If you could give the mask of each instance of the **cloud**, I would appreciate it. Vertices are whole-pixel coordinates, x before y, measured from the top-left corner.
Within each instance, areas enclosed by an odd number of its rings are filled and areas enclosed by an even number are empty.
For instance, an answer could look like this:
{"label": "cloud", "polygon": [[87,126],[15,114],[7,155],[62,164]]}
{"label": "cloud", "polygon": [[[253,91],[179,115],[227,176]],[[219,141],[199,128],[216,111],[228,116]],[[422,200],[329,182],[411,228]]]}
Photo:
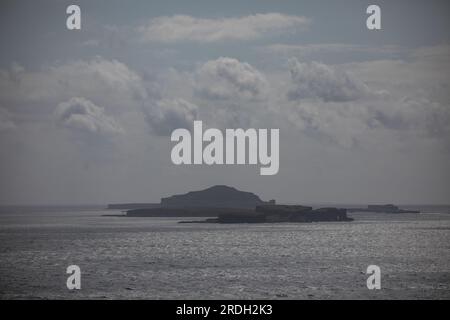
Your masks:
{"label": "cloud", "polygon": [[2,132],[6,132],[16,128],[16,126],[14,122],[12,121],[10,113],[5,109],[4,108],[0,108],[0,133]]}
{"label": "cloud", "polygon": [[390,130],[394,133],[408,132],[409,137],[427,137],[449,142],[450,114],[450,76],[450,45],[440,45],[414,49],[403,59],[370,61],[348,64],[343,67],[351,70],[358,78],[363,79],[373,88],[384,90],[389,90],[390,94],[386,99],[377,100],[372,103],[360,103],[362,108],[365,104],[370,114],[370,125],[374,128]]}
{"label": "cloud", "polygon": [[412,131],[419,135],[431,137],[448,139],[450,135],[450,107],[435,101],[432,101],[422,96],[407,96],[400,101],[387,105],[377,105],[372,108],[373,114],[372,118],[376,124],[394,130]]}
{"label": "cloud", "polygon": [[[341,146],[350,147],[376,141],[377,137],[386,143],[387,136],[390,142],[401,141],[413,141],[418,144],[422,141],[433,141],[450,145],[450,110],[448,90],[449,72],[444,71],[450,69],[449,46],[440,46],[420,48],[412,51],[403,59],[367,61],[342,65],[335,67],[315,62],[307,63],[300,63],[295,59],[290,61],[291,87],[288,93],[288,107],[284,111],[288,114],[292,112],[290,120],[298,129],[311,136],[336,142]],[[380,93],[388,90],[389,94]]]}
{"label": "cloud", "polygon": [[21,67],[14,64],[10,70],[0,70],[0,101],[7,105],[14,103],[44,103],[44,105],[51,105],[75,96],[80,96],[97,101],[112,108],[127,108],[134,102],[139,102],[147,97],[147,92],[140,76],[130,69],[123,63],[116,60],[108,60],[101,57],[96,57],[88,61],[78,60],[56,65],[51,65],[36,71],[28,71]]}
{"label": "cloud", "polygon": [[144,108],[145,119],[149,125],[152,132],[157,135],[162,136],[170,135],[173,130],[179,128],[191,128],[193,124],[193,121],[197,119],[198,111],[198,107],[195,105],[183,99],[161,99],[152,103]]}
{"label": "cloud", "polygon": [[264,94],[264,90],[267,85],[266,79],[263,74],[249,64],[232,58],[222,57],[216,60],[212,60],[207,62],[198,69],[196,75],[196,93],[201,97],[212,100],[222,100],[233,99],[237,97],[249,100],[261,98]]}
{"label": "cloud", "polygon": [[[412,50],[402,59],[388,59],[350,63],[342,66],[351,70],[357,77],[380,87],[387,87],[392,88],[391,93],[405,96],[412,92],[432,90],[432,87],[440,87],[444,94],[450,92],[448,88],[450,69],[450,45],[440,45],[436,46],[424,47]],[[449,96],[445,94],[445,101],[449,101]]]}
{"label": "cloud", "polygon": [[308,136],[323,142],[331,142],[346,148],[350,148],[357,145],[362,140],[366,137],[365,133],[371,129],[367,122],[369,119],[369,114],[366,106],[349,102],[327,102],[320,100],[306,100],[299,103],[295,103],[291,104],[291,108],[287,110],[288,114],[288,120],[298,129]]}
{"label": "cloud", "polygon": [[92,134],[103,136],[108,136],[125,133],[124,131],[114,118],[105,114],[105,110],[101,107],[82,97],[74,97],[67,101],[59,104],[56,109],[56,114],[58,122],[65,127],[80,132],[85,132]]}
{"label": "cloud", "polygon": [[241,41],[258,39],[268,35],[274,34],[274,35],[301,30],[309,25],[310,20],[301,16],[286,15],[278,13],[268,13],[264,14],[257,14],[235,18],[207,19],[197,18],[186,15],[163,16],[151,19],[147,25],[139,27],[138,31],[141,35],[141,40],[145,42],[149,41],[153,41],[169,43],[181,41],[190,41],[208,43],[230,40],[241,40]]}
{"label": "cloud", "polygon": [[260,58],[266,63],[270,63],[275,64],[281,60],[295,57],[303,62],[319,61],[323,63],[334,65],[359,61],[370,61],[380,59],[395,59],[403,57],[408,53],[408,49],[404,47],[395,45],[369,45],[345,43],[325,43],[303,44],[295,44],[277,43],[275,44],[261,45],[255,50]]}
{"label": "cloud", "polygon": [[365,83],[352,75],[340,69],[317,62],[300,63],[297,59],[293,58],[289,62],[290,71],[292,86],[288,93],[289,100],[298,100],[306,98],[316,98],[328,102],[332,101],[336,102],[353,101],[361,98],[370,96],[374,94]]}
{"label": "cloud", "polygon": [[428,99],[420,95],[412,95],[400,99],[393,97],[386,99],[350,101],[340,102],[326,102],[322,100],[306,100],[301,102],[291,101],[291,108],[285,111],[290,115],[289,120],[299,129],[311,137],[334,142],[343,147],[351,147],[364,144],[382,136],[384,141],[388,135],[391,142],[398,138],[419,141],[416,139],[432,139],[449,143],[450,129],[450,110],[449,106]]}

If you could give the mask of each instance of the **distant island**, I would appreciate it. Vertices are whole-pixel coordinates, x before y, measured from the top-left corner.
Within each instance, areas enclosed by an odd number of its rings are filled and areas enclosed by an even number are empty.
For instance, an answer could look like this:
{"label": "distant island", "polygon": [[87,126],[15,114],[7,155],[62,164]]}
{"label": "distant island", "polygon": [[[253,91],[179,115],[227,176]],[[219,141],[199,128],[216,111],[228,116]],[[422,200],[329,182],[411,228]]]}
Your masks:
{"label": "distant island", "polygon": [[400,209],[399,207],[392,204],[388,204],[384,205],[368,205],[367,208],[354,208],[348,209],[348,212],[364,212],[385,213],[391,213],[395,214],[400,213],[420,213],[420,211],[414,210],[408,210]]}
{"label": "distant island", "polygon": [[277,205],[275,200],[264,201],[258,196],[253,193],[241,191],[235,188],[223,185],[217,185],[206,189],[198,191],[193,191],[183,194],[162,198],[160,204],[145,203],[143,204],[120,204],[108,205],[108,208],[115,209],[126,209],[126,216],[131,217],[205,217],[210,218],[203,221],[182,221],[186,223],[262,223],[285,222],[304,222],[327,221],[351,221],[354,219],[347,217],[347,209],[331,208],[324,208],[314,209],[308,206],[294,205]]}
{"label": "distant island", "polygon": [[347,216],[347,212],[363,212],[386,213],[421,213],[418,211],[401,209],[393,204],[377,205],[369,205],[365,208],[343,208],[329,207],[313,209],[312,207],[299,205],[284,205],[276,204],[276,200],[264,201],[254,193],[242,191],[225,185],[216,185],[203,190],[189,192],[162,198],[160,203],[135,203],[109,204],[108,209],[124,210],[127,217],[204,217],[209,219],[201,221],[184,221],[180,223],[262,223],[285,222],[307,222],[330,221],[350,221],[354,219]]}
{"label": "distant island", "polygon": [[157,203],[120,203],[116,204],[108,204],[106,209],[121,210],[135,209],[152,208],[157,208],[161,206],[161,204]]}

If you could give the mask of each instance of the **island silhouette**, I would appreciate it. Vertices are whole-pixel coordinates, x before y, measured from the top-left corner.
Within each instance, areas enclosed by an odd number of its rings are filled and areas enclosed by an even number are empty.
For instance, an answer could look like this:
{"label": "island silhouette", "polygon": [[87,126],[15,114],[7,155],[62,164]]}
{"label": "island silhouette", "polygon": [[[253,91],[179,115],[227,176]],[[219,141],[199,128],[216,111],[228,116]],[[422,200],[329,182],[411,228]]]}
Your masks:
{"label": "island silhouette", "polygon": [[314,209],[310,206],[296,205],[284,205],[276,204],[276,200],[264,201],[254,193],[242,191],[232,187],[224,185],[217,185],[203,190],[195,191],[163,198],[159,204],[150,203],[138,204],[121,204],[109,205],[108,208],[115,209],[126,209],[126,217],[207,217],[211,218],[203,221],[185,221],[183,222],[231,223],[259,223],[292,222],[337,221],[351,221],[354,219],[347,217],[347,209],[330,207]]}

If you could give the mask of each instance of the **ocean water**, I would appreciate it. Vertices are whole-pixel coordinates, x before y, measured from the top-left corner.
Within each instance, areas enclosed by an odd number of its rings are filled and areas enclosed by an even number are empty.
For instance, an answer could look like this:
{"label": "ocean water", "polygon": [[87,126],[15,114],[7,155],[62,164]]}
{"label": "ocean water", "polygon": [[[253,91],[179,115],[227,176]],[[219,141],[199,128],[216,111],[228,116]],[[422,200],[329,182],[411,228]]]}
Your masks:
{"label": "ocean water", "polygon": [[[196,218],[144,218],[106,217],[101,214],[120,213],[99,207],[33,208],[4,208],[0,209],[0,299],[450,299],[450,207],[427,207],[424,214],[378,214],[358,213],[350,214],[356,221],[350,222],[291,224],[287,223],[265,224],[178,224],[182,220],[192,220]],[[381,268],[381,290],[367,290],[365,269],[373,263]],[[66,268],[74,263],[81,268],[81,290],[68,291]]]}

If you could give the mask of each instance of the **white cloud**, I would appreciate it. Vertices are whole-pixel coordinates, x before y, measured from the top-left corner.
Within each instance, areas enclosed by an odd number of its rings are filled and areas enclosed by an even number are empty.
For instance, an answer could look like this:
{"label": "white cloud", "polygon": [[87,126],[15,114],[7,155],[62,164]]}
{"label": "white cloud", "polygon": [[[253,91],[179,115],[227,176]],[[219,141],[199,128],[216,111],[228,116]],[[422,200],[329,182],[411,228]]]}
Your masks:
{"label": "white cloud", "polygon": [[[443,91],[450,92],[449,88],[450,60],[450,45],[440,45],[438,46],[423,47],[412,51],[402,59],[388,59],[350,63],[343,66],[362,79],[380,87],[386,87],[393,88],[392,93],[406,96],[410,92],[415,92],[429,90],[433,87],[441,87]],[[450,96],[446,96],[447,102]]]}
{"label": "white cloud", "polygon": [[120,134],[124,132],[122,128],[113,117],[106,115],[104,108],[96,105],[87,99],[79,97],[75,97],[67,101],[59,104],[56,109],[56,114],[58,122],[67,128],[77,131],[104,136],[108,136],[116,134]]}
{"label": "white cloud", "polygon": [[[330,66],[315,62],[307,63],[300,63],[296,60],[291,60],[291,87],[288,93],[289,101],[285,107],[284,112],[293,114],[289,119],[299,129],[308,134],[333,141],[343,146],[363,145],[378,138],[384,143],[397,141],[402,146],[406,141],[417,145],[428,140],[450,146],[450,131],[449,78],[450,62],[448,58],[449,46],[442,46],[421,48],[413,51],[403,59],[367,61],[336,66]],[[381,94],[388,90],[390,94]]]}
{"label": "white cloud", "polygon": [[388,101],[388,103],[380,104],[371,107],[372,114],[371,118],[376,125],[399,131],[409,131],[417,135],[427,137],[442,138],[447,139],[450,135],[450,107],[435,101],[432,101],[422,96],[418,97],[412,96],[408,96],[398,101]]}
{"label": "white cloud", "polygon": [[306,98],[317,98],[326,101],[353,101],[374,94],[364,82],[354,76],[343,70],[317,62],[300,63],[297,59],[294,58],[289,61],[292,86],[288,93],[289,100],[298,100]]}
{"label": "white cloud", "polygon": [[235,18],[205,19],[184,15],[164,16],[151,19],[145,26],[141,26],[138,30],[140,32],[142,41],[155,41],[167,43],[181,41],[191,41],[208,43],[229,40],[249,40],[258,39],[271,34],[279,34],[289,32],[295,32],[303,29],[308,26],[310,20],[304,17],[288,15],[277,13],[268,13],[264,14],[257,14]]}
{"label": "white cloud", "polygon": [[179,128],[191,128],[195,119],[197,119],[198,111],[198,107],[195,105],[183,99],[161,99],[150,104],[144,107],[144,111],[146,120],[149,125],[152,132],[161,136],[170,135],[173,130]]}
{"label": "white cloud", "polygon": [[261,98],[264,94],[267,83],[263,74],[249,64],[232,58],[222,57],[216,60],[212,60],[207,62],[198,69],[196,75],[196,91],[199,96],[213,100],[221,100],[234,99],[238,97],[249,100],[254,99]]}
{"label": "white cloud", "polygon": [[344,147],[351,147],[375,141],[378,137],[382,137],[383,143],[408,140],[417,143],[421,140],[431,139],[449,144],[450,128],[450,110],[449,106],[428,99],[420,95],[412,95],[400,99],[393,97],[378,99],[334,102],[319,100],[289,101],[285,115],[289,115],[289,120],[299,129],[311,136],[323,140],[332,141]]}
{"label": "white cloud", "polygon": [[365,134],[370,128],[367,122],[369,118],[369,114],[365,105],[357,104],[350,102],[325,102],[321,100],[305,100],[300,103],[294,101],[287,105],[291,106],[286,111],[287,118],[296,128],[312,138],[322,141],[329,141],[337,144],[343,147],[349,148],[357,145],[359,141],[364,140]]}
{"label": "white cloud", "polygon": [[147,93],[140,76],[130,69],[124,64],[116,60],[109,60],[99,57],[87,61],[79,60],[57,65],[48,66],[37,71],[28,71],[14,64],[10,70],[0,70],[0,102],[9,105],[15,102],[22,104],[27,103],[43,103],[50,105],[75,96],[80,96],[97,101],[112,108],[126,108],[132,103],[147,98]]}
{"label": "white cloud", "polygon": [[402,131],[410,133],[410,137],[416,136],[431,137],[449,142],[450,112],[450,45],[440,45],[438,46],[425,47],[413,50],[405,59],[372,61],[348,64],[344,66],[373,87],[389,90],[390,95],[386,100],[375,102],[369,105],[373,124],[398,132]]}

